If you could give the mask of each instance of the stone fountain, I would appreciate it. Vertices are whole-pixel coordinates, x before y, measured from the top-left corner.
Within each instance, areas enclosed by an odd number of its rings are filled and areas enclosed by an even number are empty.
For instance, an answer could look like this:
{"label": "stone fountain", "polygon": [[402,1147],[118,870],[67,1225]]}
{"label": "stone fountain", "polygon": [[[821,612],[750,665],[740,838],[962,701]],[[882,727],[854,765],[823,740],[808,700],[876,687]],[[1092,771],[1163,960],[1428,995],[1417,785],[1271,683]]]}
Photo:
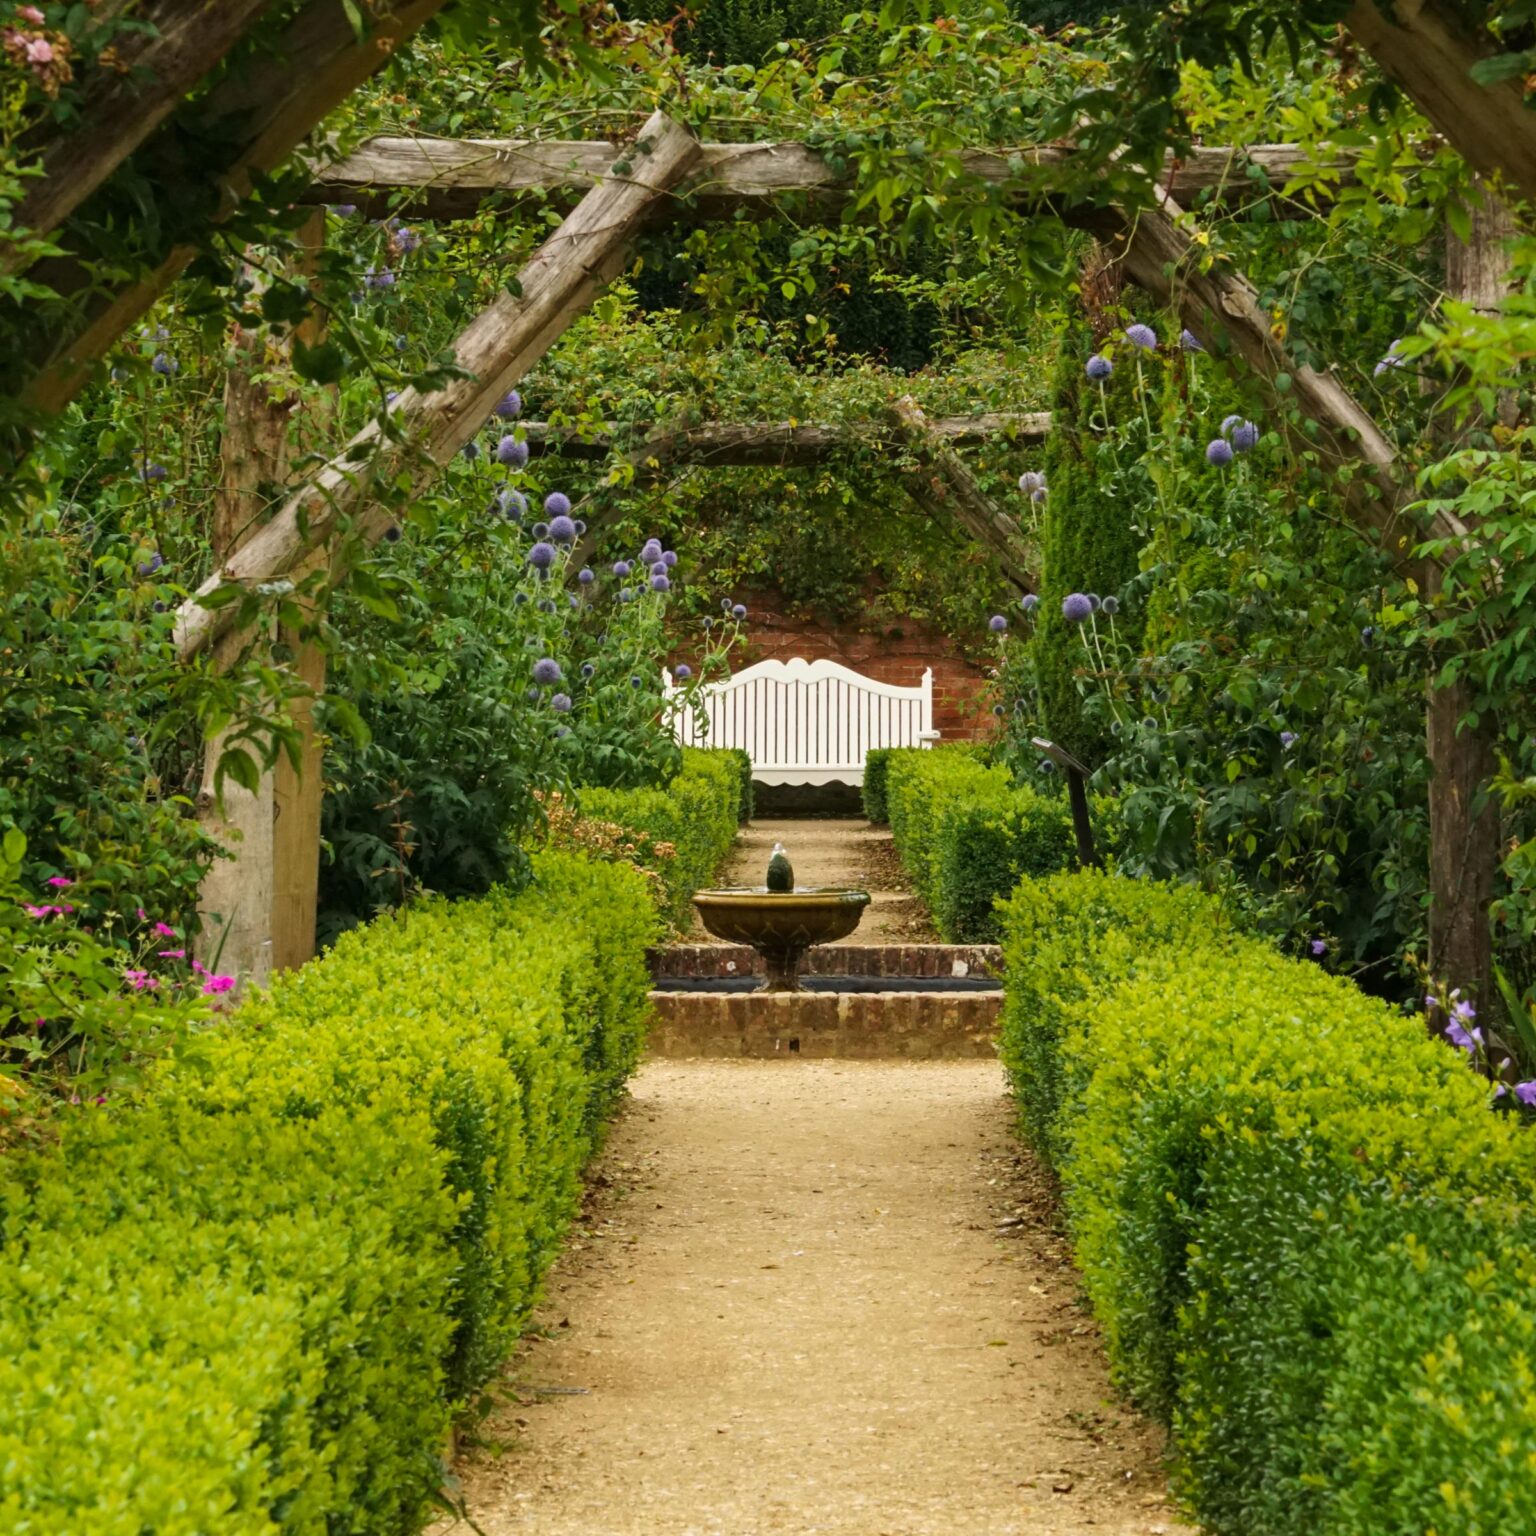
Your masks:
{"label": "stone fountain", "polygon": [[795,888],[792,868],[782,845],[775,845],[765,886],[701,890],[692,899],[707,930],[727,942],[749,945],[764,958],[765,979],[760,992],[799,992],[799,966],[808,949],[846,937],[856,929],[871,898],[864,890],[820,887]]}

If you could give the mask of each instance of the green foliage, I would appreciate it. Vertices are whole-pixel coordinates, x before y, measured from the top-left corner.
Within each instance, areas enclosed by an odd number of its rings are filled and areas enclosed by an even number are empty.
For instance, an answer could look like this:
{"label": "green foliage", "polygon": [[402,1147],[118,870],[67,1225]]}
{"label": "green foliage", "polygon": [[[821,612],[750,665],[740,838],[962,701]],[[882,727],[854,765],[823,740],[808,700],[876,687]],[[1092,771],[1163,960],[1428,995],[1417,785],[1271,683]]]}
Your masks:
{"label": "green foliage", "polygon": [[709,886],[736,840],[742,803],[740,758],[722,750],[684,749],[681,772],[663,789],[614,790],[596,787],[577,789],[578,807],[582,814],[626,826],[673,850],[656,864],[666,889],[666,916],[673,929],[686,930],[692,919],[691,899],[696,890]]}
{"label": "green foliage", "polygon": [[1005,767],[985,765],[972,750],[938,749],[901,749],[891,752],[886,771],[886,798],[893,839],[904,866],[946,943],[996,942],[999,931],[994,906],[1024,875],[1039,876],[1074,866],[1077,846],[1065,801],[1013,783]]}
{"label": "green foliage", "polygon": [[745,749],[737,748],[722,749],[736,766],[740,781],[739,821],[748,824],[753,818],[755,811],[755,796],[754,767],[750,754]]}
{"label": "green foliage", "polygon": [[1528,1319],[1536,1235],[1520,1203],[1536,1170],[1536,1143],[1511,1114],[1490,1113],[1488,1084],[1414,1018],[1366,997],[1351,984],[1233,932],[1214,903],[1191,892],[1088,873],[1023,884],[1006,908],[1004,1052],[1029,1135],[1061,1176],[1079,1261],[1120,1382],[1176,1429],[1181,1480],[1198,1518],[1212,1532],[1296,1536],[1322,1529],[1369,1536],[1386,1529],[1480,1532],[1494,1516],[1516,1521],[1530,1507],[1529,1460],[1536,1452],[1536,1417],[1530,1413]]}
{"label": "green foliage", "polygon": [[861,790],[863,811],[868,821],[875,824],[885,824],[889,819],[887,791],[892,754],[897,749],[875,747],[866,753]]}
{"label": "green foliage", "polygon": [[[644,951],[655,927],[636,872],[549,852],[536,857],[532,887],[475,903],[430,902],[347,937],[333,952],[241,1010],[209,1050],[204,1070],[167,1069],[138,1103],[81,1110],[61,1122],[62,1145],[12,1165],[5,1204],[0,1443],[10,1468],[0,1512],[37,1530],[302,1532],[309,1536],[420,1529],[439,1494],[441,1449],[452,1412],[489,1376],[517,1335],[578,1196],[578,1172],[640,1047],[647,1007]],[[71,1382],[67,1414],[55,1421],[58,1380]]]}

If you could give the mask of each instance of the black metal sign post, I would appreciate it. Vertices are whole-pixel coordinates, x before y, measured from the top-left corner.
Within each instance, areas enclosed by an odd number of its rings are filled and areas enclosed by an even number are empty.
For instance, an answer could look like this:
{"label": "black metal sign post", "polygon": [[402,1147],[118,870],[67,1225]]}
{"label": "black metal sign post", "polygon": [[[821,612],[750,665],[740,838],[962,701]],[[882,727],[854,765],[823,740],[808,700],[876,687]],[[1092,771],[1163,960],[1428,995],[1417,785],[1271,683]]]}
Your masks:
{"label": "black metal sign post", "polygon": [[1085,867],[1103,867],[1095,848],[1085,784],[1088,769],[1066,749],[1044,738],[1032,738],[1032,745],[1061,770],[1066,780],[1077,843],[1079,862]]}

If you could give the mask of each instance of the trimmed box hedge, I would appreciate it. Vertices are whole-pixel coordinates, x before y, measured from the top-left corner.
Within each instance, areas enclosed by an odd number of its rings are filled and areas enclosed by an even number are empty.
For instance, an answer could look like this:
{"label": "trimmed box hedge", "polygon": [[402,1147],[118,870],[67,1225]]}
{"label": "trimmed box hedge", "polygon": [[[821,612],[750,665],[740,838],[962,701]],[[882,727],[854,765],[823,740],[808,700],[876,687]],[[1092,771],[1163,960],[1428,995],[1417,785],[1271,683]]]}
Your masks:
{"label": "trimmed box hedge", "polygon": [[139,1101],[90,1109],[63,1122],[60,1145],[6,1163],[0,1296],[0,1529],[138,1536],[412,1533],[431,1517],[449,1422],[514,1343],[578,1199],[580,1171],[642,1043],[648,1005],[644,952],[658,925],[638,872],[549,851],[534,857],[535,884],[521,894],[456,904],[433,899],[353,933],[200,1040],[197,1057],[162,1068]]}
{"label": "trimmed box hedge", "polygon": [[862,806],[867,820],[874,824],[886,824],[889,820],[887,789],[892,748],[874,748],[867,752],[864,765],[861,789]]}
{"label": "trimmed box hedge", "polygon": [[[693,892],[710,884],[734,844],[743,810],[743,780],[740,755],[726,749],[684,749],[682,771],[664,788],[615,789],[584,788],[577,791],[578,808],[584,815],[619,824],[675,847],[675,855],[658,866],[667,891],[667,918],[675,928],[684,929],[691,925]],[[746,783],[750,790],[750,758]]]}
{"label": "trimmed box hedge", "polygon": [[1532,1130],[1490,1107],[1490,1088],[1449,1044],[1428,1037],[1422,1024],[1337,978],[1234,931],[1215,902],[1193,892],[1085,872],[1023,883],[1004,909],[1007,990],[1002,1043],[1025,1134],[1058,1171],[1081,1268],[1120,1384],[1175,1430],[1180,1491],[1214,1536],[1394,1536],[1408,1532],[1463,1536],[1536,1527],[1536,1220],[1530,1209],[1536,1154]]}
{"label": "trimmed box hedge", "polygon": [[1075,866],[1077,845],[1066,802],[1014,783],[1005,767],[987,765],[968,748],[890,750],[884,766],[886,807],[895,845],[914,887],[928,907],[941,936],[947,943],[996,943],[1001,932],[995,906],[1026,875],[1041,876]]}

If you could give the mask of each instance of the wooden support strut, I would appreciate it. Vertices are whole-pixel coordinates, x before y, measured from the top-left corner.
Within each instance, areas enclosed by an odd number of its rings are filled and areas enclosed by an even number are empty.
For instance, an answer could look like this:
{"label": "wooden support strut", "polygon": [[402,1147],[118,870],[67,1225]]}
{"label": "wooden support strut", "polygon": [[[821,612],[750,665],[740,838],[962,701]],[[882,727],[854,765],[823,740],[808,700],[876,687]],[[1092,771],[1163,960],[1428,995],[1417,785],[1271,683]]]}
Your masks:
{"label": "wooden support strut", "polygon": [[623,152],[630,169],[597,185],[531,258],[518,277],[519,295],[502,294],[459,334],[454,359],[466,376],[428,394],[406,389],[392,406],[390,437],[374,422],[293,493],[266,524],[183,604],[176,617],[175,644],[180,657],[189,658],[215,641],[232,620],[230,607],[209,609],[200,602],[227,584],[253,585],[287,573],[311,550],[346,531],[365,544],[375,542],[395,521],[392,507],[378,504],[385,493],[397,506],[428,480],[486,423],[497,400],[534,364],[622,266],[633,237],[654,208],[696,163],[700,146],[691,132],[659,111],[647,121],[635,145]]}
{"label": "wooden support strut", "polygon": [[936,501],[981,543],[993,550],[1007,578],[1026,593],[1038,588],[1034,550],[1017,522],[984,493],[954,449],[933,431],[918,402],[908,394],[894,402],[891,415],[921,467],[918,477],[922,488],[911,492],[921,505]]}

